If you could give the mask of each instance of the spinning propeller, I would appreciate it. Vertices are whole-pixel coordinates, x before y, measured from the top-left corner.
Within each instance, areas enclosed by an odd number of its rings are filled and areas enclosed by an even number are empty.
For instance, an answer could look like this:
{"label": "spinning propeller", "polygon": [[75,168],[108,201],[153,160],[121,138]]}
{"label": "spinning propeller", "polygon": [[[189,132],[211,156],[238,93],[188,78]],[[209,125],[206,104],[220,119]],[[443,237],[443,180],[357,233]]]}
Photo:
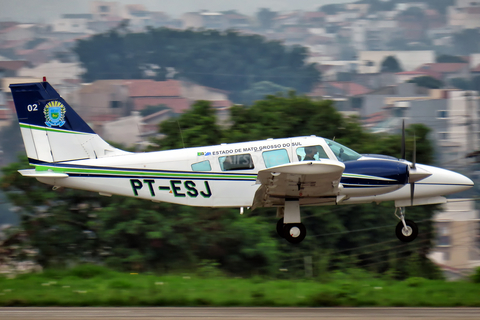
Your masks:
{"label": "spinning propeller", "polygon": [[[413,157],[411,165],[409,165],[409,174],[410,192],[411,206],[413,206],[414,197],[415,183],[416,182],[426,178],[432,174],[425,170],[416,167],[416,138],[414,134],[413,149]],[[405,159],[406,155],[405,140],[405,122],[403,119],[402,124],[402,136],[401,155],[401,159]]]}

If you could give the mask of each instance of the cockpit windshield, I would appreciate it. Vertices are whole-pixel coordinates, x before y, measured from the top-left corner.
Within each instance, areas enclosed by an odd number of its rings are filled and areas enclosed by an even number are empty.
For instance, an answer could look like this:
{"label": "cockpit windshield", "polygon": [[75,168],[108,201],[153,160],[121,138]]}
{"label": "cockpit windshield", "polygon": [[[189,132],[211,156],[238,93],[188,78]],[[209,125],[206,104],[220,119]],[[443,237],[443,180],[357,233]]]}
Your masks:
{"label": "cockpit windshield", "polygon": [[343,162],[347,161],[356,160],[360,158],[361,156],[360,154],[336,142],[328,139],[325,139],[328,145],[336,156],[338,160]]}

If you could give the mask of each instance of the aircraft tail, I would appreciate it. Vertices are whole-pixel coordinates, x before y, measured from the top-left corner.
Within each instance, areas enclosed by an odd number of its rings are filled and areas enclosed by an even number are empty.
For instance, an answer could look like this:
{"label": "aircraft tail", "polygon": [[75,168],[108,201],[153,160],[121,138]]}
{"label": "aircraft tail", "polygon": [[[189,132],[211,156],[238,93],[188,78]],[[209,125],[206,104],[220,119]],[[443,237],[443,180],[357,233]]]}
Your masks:
{"label": "aircraft tail", "polygon": [[111,146],[93,131],[89,126],[69,105],[55,90],[47,81],[37,83],[11,84],[10,86],[27,155],[31,162],[54,162],[85,159],[92,159],[128,153]]}

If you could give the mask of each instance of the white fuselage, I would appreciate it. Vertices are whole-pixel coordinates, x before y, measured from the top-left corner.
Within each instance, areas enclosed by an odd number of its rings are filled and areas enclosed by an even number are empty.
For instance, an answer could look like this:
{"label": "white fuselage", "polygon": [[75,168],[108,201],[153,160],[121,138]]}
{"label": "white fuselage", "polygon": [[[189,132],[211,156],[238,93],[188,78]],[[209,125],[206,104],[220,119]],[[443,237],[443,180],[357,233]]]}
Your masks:
{"label": "white fuselage", "polygon": [[[67,187],[93,191],[105,195],[120,195],[140,198],[153,201],[174,203],[193,206],[212,207],[249,207],[259,186],[256,180],[258,171],[266,168],[265,152],[282,149],[286,150],[290,162],[299,162],[298,148],[313,145],[321,145],[330,160],[338,161],[334,153],[323,138],[312,136],[258,141],[145,153],[130,153],[116,156],[54,163],[39,164],[36,169],[68,173],[68,178],[37,178],[39,181],[59,187]],[[460,174],[439,168],[417,164],[417,167],[430,171],[432,175],[415,184],[415,204],[423,204],[444,202],[438,197],[468,189],[473,185],[471,180]],[[323,204],[343,204],[377,202],[393,200],[410,202],[410,184],[370,188],[345,188],[340,184],[329,196],[337,199],[332,202]],[[253,163],[253,168],[225,171],[221,164],[220,158],[228,155],[249,154]],[[358,161],[370,158],[362,157]]]}

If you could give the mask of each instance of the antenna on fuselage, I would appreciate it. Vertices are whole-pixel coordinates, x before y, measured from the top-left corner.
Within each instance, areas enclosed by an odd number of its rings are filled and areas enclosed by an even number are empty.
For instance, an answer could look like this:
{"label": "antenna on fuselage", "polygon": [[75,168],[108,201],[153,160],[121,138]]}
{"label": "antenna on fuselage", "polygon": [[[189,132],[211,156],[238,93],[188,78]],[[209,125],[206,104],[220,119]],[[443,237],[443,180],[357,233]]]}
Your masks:
{"label": "antenna on fuselage", "polygon": [[179,128],[179,130],[183,146],[184,149],[185,147],[185,146],[183,138],[182,130],[180,126],[178,119],[177,121],[176,121]]}

